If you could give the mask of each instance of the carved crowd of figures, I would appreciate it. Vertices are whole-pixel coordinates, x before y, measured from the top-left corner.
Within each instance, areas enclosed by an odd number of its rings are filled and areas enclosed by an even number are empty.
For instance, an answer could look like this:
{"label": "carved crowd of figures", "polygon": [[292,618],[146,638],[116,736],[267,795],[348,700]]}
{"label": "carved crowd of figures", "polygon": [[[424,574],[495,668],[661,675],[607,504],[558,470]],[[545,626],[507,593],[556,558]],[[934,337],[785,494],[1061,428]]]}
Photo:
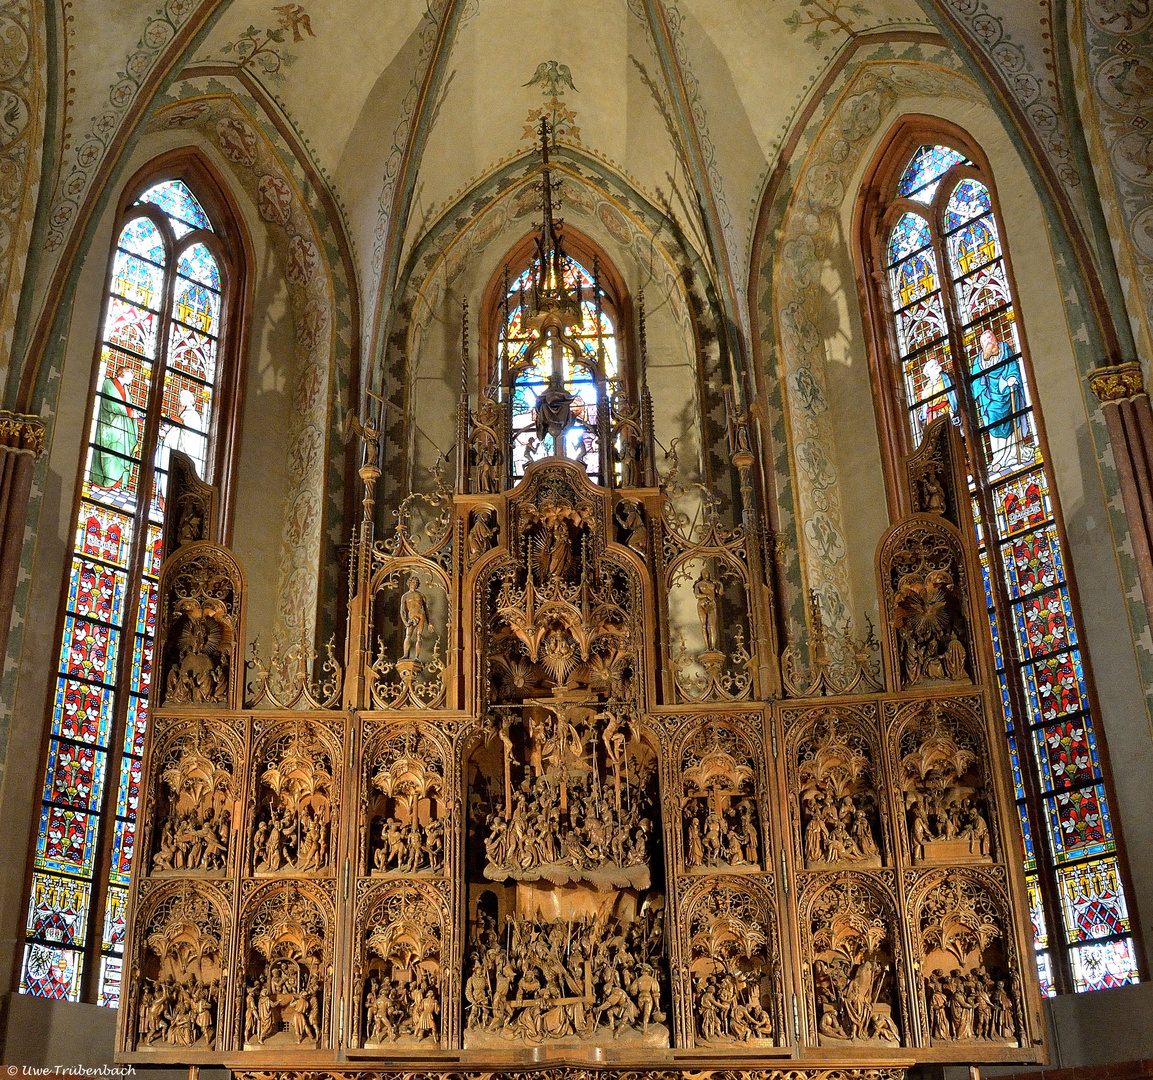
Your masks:
{"label": "carved crowd of figures", "polygon": [[514,791],[511,815],[503,807],[488,816],[485,849],[489,865],[485,876],[495,877],[512,876],[541,867],[564,863],[574,871],[593,871],[611,864],[623,868],[646,865],[649,857],[653,827],[648,798],[643,791],[634,793],[629,803],[618,810],[592,777],[569,785],[566,808],[561,807],[559,786],[547,777],[528,778]]}
{"label": "carved crowd of figures", "polygon": [[427,1039],[436,1045],[439,1041],[440,994],[429,973],[422,969],[417,978],[406,982],[398,978],[380,980],[374,976],[369,982],[364,1001],[367,1042],[379,1045],[394,1042],[409,1035],[419,1042]]}
{"label": "carved crowd of figures", "polygon": [[493,917],[481,910],[470,934],[468,972],[465,988],[466,1028],[536,1045],[569,1037],[588,1040],[602,1026],[615,1041],[628,1029],[646,1037],[651,1027],[665,1024],[665,976],[662,970],[664,911],[657,898],[650,896],[638,917],[624,922],[607,911],[564,919],[547,920],[509,915],[502,933]]}
{"label": "carved crowd of figures", "polygon": [[802,797],[802,815],[806,823],[804,827],[804,854],[807,865],[843,862],[859,862],[871,860],[879,865],[880,852],[873,824],[876,812],[876,800],[872,792],[847,793],[838,800],[829,786],[805,792]]}
{"label": "carved crowd of figures", "polygon": [[989,857],[991,840],[988,822],[977,804],[970,797],[956,801],[949,801],[946,793],[926,795],[912,802],[909,809],[912,854],[915,859],[923,860],[931,856],[936,842],[959,842],[970,856]]}
{"label": "carved crowd of figures", "polygon": [[329,823],[320,813],[305,805],[298,810],[268,804],[258,818],[252,844],[253,872],[259,874],[306,873],[325,869],[329,864]]}
{"label": "carved crowd of figures", "polygon": [[774,1025],[771,1015],[754,999],[756,988],[739,968],[697,978],[694,990],[694,1010],[698,1034],[704,1041],[721,1041],[729,1039],[745,1042],[760,1038],[773,1039]]}
{"label": "carved crowd of figures", "polygon": [[709,805],[686,807],[684,814],[686,831],[685,859],[686,869],[730,867],[755,869],[760,867],[760,848],[755,801],[747,798],[724,814],[720,813]]}
{"label": "carved crowd of figures", "polygon": [[318,1040],[320,1029],[320,1004],[319,983],[315,973],[310,974],[302,985],[294,976],[298,974],[295,964],[289,961],[273,966],[247,985],[245,998],[244,1037],[245,1043],[262,1044],[278,1033],[285,1024],[295,1044]]}
{"label": "carved crowd of figures", "polygon": [[933,973],[925,978],[925,991],[932,1037],[934,1041],[989,1040],[1015,1042],[1017,1035],[1014,1000],[1010,981],[1003,978],[995,979],[985,971],[977,970],[965,974],[955,968],[951,973]]}
{"label": "carved crowd of figures", "polygon": [[414,815],[407,822],[388,815],[379,824],[379,838],[373,852],[373,870],[383,873],[394,872],[407,874],[421,872],[440,873],[444,858],[444,821],[435,817],[423,825]]}
{"label": "carved crowd of figures", "polygon": [[161,825],[157,850],[153,857],[153,873],[171,870],[193,870],[216,871],[224,869],[227,862],[231,830],[231,812],[226,806],[216,810],[210,805],[201,814],[196,811],[181,813],[174,809]]}
{"label": "carved crowd of figures", "polygon": [[175,1047],[191,1048],[200,1043],[206,1049],[214,1049],[216,1038],[216,1014],[219,997],[219,985],[216,981],[206,986],[194,978],[182,985],[172,976],[165,979],[142,979],[137,1017],[139,1041],[144,1046],[151,1046],[159,1041]]}

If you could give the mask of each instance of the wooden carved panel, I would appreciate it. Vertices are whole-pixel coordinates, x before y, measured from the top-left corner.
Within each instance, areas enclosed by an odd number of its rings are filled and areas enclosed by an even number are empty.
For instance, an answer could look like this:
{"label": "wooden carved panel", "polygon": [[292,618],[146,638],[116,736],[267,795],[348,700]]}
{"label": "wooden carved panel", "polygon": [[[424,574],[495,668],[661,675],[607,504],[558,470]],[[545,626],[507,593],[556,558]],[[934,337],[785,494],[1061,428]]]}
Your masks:
{"label": "wooden carved panel", "polygon": [[160,702],[164,707],[212,704],[228,709],[237,707],[243,680],[241,649],[244,638],[244,576],[238,564],[228,550],[208,542],[188,543],[164,564],[159,587],[161,602],[157,641],[162,644],[159,676]]}
{"label": "wooden carved panel", "polygon": [[1003,872],[955,868],[932,870],[914,880],[910,901],[913,912],[914,954],[920,966],[919,1006],[930,1045],[987,1043],[1012,1047],[1021,1045],[1027,1029],[1018,964],[1007,917],[1008,909]]}
{"label": "wooden carved panel", "polygon": [[808,710],[790,709],[785,712],[789,809],[795,865],[810,869],[823,869],[838,866],[873,868],[889,863],[888,814],[883,777],[878,768],[881,758],[876,704],[866,703],[859,705],[831,705]]}
{"label": "wooden carved panel", "polygon": [[442,895],[434,888],[412,881],[368,884],[361,891],[355,928],[351,1045],[367,1048],[400,1047],[440,1047],[442,1042],[445,988],[446,937],[450,922],[449,910]]}
{"label": "wooden carved panel", "polygon": [[669,1046],[668,987],[665,969],[665,902],[662,894],[624,891],[599,894],[592,890],[533,890],[522,886],[516,891],[520,909],[506,915],[503,928],[498,923],[499,901],[493,892],[479,896],[469,927],[464,995],[466,1007],[464,1043],[466,1049],[508,1049],[520,1046]]}
{"label": "wooden carved panel", "polygon": [[991,759],[981,709],[981,698],[918,702],[899,709],[891,723],[889,738],[890,767],[902,803],[898,829],[906,855],[915,864],[950,862],[991,862],[995,854],[995,807],[986,783],[988,763]]}
{"label": "wooden carved panel", "polygon": [[747,716],[744,725],[736,718],[719,714],[693,718],[680,742],[678,783],[680,799],[681,845],[683,871],[689,874],[752,873],[765,869],[766,837],[763,817],[764,783],[761,752],[757,739],[751,738]]}
{"label": "wooden carved panel", "polygon": [[901,1046],[905,1032],[903,992],[904,968],[891,873],[842,872],[829,875],[805,875],[799,904],[810,1036],[821,1047]]}
{"label": "wooden carved panel", "polygon": [[185,545],[202,541],[217,542],[216,526],[218,493],[216,488],[200,479],[192,459],[184,452],[174,449],[169,454],[167,489],[168,511],[165,515],[164,534],[164,553],[166,558]]}
{"label": "wooden carved panel", "polygon": [[141,823],[141,844],[149,859],[149,872],[155,876],[203,875],[221,878],[228,872],[234,827],[239,824],[238,810],[243,747],[242,736],[234,723],[212,719],[176,720],[164,716],[157,722],[152,751],[153,766],[148,783],[148,804],[152,810]]}
{"label": "wooden carved panel", "polygon": [[254,748],[252,772],[252,816],[246,862],[247,871],[257,876],[292,875],[331,876],[341,793],[342,727],[334,722],[300,714],[294,720],[258,726],[259,737]]}
{"label": "wooden carved panel", "polygon": [[361,840],[357,860],[359,875],[390,876],[418,874],[443,875],[446,865],[448,806],[451,795],[446,764],[450,759],[450,745],[434,726],[411,721],[368,724],[362,762],[361,817]]}
{"label": "wooden carved panel", "polygon": [[904,519],[884,533],[878,552],[878,580],[883,603],[885,630],[883,642],[891,687],[901,688],[975,682],[976,670],[969,624],[969,574],[965,562],[965,546],[957,529],[937,514],[918,514]]}
{"label": "wooden carved panel", "polygon": [[133,937],[133,957],[124,1000],[128,1013],[127,1029],[130,1045],[138,1051],[184,1049],[220,1050],[223,990],[229,964],[230,897],[217,886],[186,881],[154,883],[140,895]]}
{"label": "wooden carved panel", "polygon": [[236,1043],[244,1049],[285,1046],[312,1048],[328,1045],[331,1020],[330,993],[333,968],[333,931],[335,915],[332,894],[323,882],[268,882],[248,889],[243,903],[240,969],[237,973]]}
{"label": "wooden carved panel", "polygon": [[688,963],[691,1026],[695,1045],[716,1047],[740,1043],[777,1042],[781,1039],[783,1010],[781,970],[771,879],[715,877],[694,880],[683,892],[681,902],[684,914],[681,923],[685,937],[680,950]]}

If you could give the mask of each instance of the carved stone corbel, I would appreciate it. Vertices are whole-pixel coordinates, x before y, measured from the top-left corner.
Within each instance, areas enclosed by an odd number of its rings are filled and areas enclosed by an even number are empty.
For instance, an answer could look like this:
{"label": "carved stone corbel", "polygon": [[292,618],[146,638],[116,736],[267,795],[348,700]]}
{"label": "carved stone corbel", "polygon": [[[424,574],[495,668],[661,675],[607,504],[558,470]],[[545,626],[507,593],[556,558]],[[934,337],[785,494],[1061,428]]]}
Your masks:
{"label": "carved stone corbel", "polygon": [[1142,593],[1148,613],[1153,617],[1153,410],[1144,384],[1141,364],[1135,360],[1121,364],[1098,367],[1089,374],[1090,387],[1101,404],[1108,429]]}

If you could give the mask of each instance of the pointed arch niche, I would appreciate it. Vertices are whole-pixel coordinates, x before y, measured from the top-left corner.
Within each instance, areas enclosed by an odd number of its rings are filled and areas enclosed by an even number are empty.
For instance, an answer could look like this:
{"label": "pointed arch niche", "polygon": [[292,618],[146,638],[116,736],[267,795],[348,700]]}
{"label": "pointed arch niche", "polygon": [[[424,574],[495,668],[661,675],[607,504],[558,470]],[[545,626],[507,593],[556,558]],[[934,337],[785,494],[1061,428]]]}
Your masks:
{"label": "pointed arch niche", "polygon": [[892,506],[899,509],[905,497],[897,480],[902,459],[917,448],[929,423],[944,415],[960,430],[968,459],[971,513],[978,541],[1022,831],[1036,954],[1043,993],[1082,992],[1138,981],[1140,959],[1130,910],[1132,893],[1118,826],[1093,677],[1082,633],[1083,622],[1030,359],[994,177],[983,151],[965,131],[943,120],[906,116],[884,139],[865,177],[857,212],[856,247],[865,305],[874,398]]}
{"label": "pointed arch niche", "polygon": [[175,448],[189,455],[201,477],[221,490],[220,530],[229,528],[242,385],[241,358],[250,301],[252,254],[239,209],[206,157],[194,148],[183,148],[154,159],[127,182],[117,208],[89,388],[72,516],[71,542],[61,590],[37,810],[33,833],[19,990],[37,996],[115,1006],[119,1003],[125,909],[133,853],[150,685],[169,455]]}

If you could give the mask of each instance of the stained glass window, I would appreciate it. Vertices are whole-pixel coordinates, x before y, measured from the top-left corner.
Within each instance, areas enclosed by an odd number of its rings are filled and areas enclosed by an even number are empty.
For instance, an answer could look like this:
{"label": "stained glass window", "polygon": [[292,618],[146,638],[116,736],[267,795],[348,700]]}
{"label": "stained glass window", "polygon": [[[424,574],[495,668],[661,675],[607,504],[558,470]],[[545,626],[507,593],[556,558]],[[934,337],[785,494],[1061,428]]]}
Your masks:
{"label": "stained glass window", "polygon": [[84,996],[108,1006],[118,1006],[126,903],[133,852],[152,665],[167,472],[173,448],[189,454],[202,477],[207,475],[218,380],[218,346],[221,334],[222,282],[211,221],[190,188],[179,179],[152,185],[128,210],[114,249],[94,399],[92,403],[51,716],[51,734],[44,774],[40,827],[35,852],[20,989],[25,993],[75,1001]]}
{"label": "stained glass window", "polygon": [[1137,981],[1138,973],[1107,795],[1102,778],[1096,726],[1050,480],[1037,427],[1031,381],[1023,352],[1005,253],[989,187],[969,158],[946,145],[923,145],[913,154],[896,186],[895,199],[907,201],[884,239],[887,283],[905,412],[914,447],[931,420],[947,413],[964,434],[969,457],[971,494],[998,680],[1008,724],[1007,736],[1020,819],[1037,960],[1043,992],[1054,995],[1059,985],[1080,992]]}
{"label": "stained glass window", "polygon": [[551,336],[533,352],[538,335],[523,317],[527,309],[526,297],[540,263],[531,264],[510,286],[507,296],[508,315],[499,341],[503,388],[511,396],[512,476],[520,477],[530,461],[555,453],[553,435],[539,436],[534,418],[539,399],[548,389],[555,370],[565,391],[574,396],[571,405],[574,422],[563,435],[562,456],[581,462],[594,479],[598,478],[600,455],[597,410],[604,408],[619,382],[619,364],[613,320],[605,307],[606,295],[600,292],[592,274],[576,260],[564,256],[565,285],[571,295],[580,294],[582,322],[563,338]]}

